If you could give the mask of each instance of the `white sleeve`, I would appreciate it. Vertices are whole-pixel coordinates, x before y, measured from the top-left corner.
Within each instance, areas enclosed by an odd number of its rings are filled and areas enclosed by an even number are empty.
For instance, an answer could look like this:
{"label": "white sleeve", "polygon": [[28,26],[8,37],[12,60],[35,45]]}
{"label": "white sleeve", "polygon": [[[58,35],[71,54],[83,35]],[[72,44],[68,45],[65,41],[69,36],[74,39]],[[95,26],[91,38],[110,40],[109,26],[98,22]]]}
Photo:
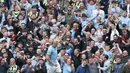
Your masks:
{"label": "white sleeve", "polygon": [[104,71],[107,71],[105,70],[109,69],[110,65],[109,61],[107,64],[106,62],[104,66],[106,67],[97,67],[100,69]]}
{"label": "white sleeve", "polygon": [[49,47],[47,53],[47,55],[51,55],[51,50],[52,52],[51,47]]}

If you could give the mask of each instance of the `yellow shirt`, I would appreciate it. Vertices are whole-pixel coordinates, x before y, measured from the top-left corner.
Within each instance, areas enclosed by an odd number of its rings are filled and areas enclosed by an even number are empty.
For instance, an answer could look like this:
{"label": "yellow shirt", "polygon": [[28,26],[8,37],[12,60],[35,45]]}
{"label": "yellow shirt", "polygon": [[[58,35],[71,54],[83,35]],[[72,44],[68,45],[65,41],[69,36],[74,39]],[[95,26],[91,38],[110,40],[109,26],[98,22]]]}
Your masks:
{"label": "yellow shirt", "polygon": [[9,71],[13,72],[11,71],[15,72],[16,71],[17,73],[18,67],[17,65],[13,65],[15,66],[10,66],[8,71],[11,72]]}

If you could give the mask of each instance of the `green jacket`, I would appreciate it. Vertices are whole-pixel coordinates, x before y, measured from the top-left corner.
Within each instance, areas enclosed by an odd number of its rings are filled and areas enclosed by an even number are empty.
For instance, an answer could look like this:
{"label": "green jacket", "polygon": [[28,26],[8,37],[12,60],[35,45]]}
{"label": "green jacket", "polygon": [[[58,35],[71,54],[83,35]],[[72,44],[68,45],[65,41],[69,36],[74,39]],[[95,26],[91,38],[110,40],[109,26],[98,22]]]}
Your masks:
{"label": "green jacket", "polygon": [[126,63],[123,68],[121,73],[130,73],[130,65],[129,67],[127,63]]}

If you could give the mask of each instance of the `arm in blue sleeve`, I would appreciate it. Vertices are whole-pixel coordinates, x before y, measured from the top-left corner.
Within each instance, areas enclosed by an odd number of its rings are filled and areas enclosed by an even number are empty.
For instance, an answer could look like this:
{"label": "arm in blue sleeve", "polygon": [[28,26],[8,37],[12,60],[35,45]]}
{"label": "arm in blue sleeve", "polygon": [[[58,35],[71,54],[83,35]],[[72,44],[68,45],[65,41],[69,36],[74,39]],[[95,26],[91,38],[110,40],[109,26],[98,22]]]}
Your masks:
{"label": "arm in blue sleeve", "polygon": [[81,19],[77,17],[76,14],[73,14],[73,16],[74,20],[79,21]]}
{"label": "arm in blue sleeve", "polygon": [[75,73],[79,73],[79,67],[78,67]]}

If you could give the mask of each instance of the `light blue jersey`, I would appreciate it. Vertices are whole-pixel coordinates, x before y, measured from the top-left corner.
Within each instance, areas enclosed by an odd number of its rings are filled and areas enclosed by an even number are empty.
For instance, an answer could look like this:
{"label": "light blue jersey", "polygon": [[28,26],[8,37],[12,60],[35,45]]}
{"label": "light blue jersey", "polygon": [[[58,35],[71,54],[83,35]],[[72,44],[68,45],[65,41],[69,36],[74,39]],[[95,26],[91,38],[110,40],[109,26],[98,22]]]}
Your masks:
{"label": "light blue jersey", "polygon": [[[49,56],[52,61],[53,62],[57,64],[58,64],[57,56],[58,56],[57,52],[57,48],[55,48],[52,46],[51,46],[48,48],[47,55],[49,55]],[[47,63],[45,64],[53,66],[51,63],[47,61]]]}

